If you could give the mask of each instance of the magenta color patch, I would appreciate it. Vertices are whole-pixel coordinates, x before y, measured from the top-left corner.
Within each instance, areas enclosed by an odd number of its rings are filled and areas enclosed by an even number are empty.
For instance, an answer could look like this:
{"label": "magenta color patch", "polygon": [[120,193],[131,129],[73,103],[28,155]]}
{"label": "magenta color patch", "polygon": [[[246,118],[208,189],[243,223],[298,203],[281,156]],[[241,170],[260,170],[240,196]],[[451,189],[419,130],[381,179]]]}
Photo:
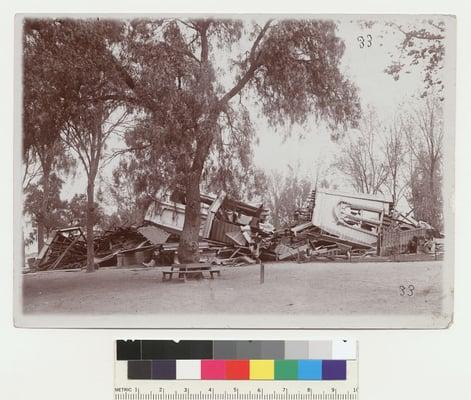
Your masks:
{"label": "magenta color patch", "polygon": [[225,379],[225,360],[201,360],[201,378],[204,380],[221,380]]}

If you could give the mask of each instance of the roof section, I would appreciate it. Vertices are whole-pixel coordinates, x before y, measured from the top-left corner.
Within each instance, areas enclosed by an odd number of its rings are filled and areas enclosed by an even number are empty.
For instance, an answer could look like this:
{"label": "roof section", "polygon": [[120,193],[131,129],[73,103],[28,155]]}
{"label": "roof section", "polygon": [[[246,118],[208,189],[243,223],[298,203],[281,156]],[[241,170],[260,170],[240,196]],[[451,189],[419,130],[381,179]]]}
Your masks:
{"label": "roof section", "polygon": [[323,193],[329,195],[341,196],[346,197],[352,198],[363,199],[385,203],[393,203],[392,196],[384,195],[380,194],[372,195],[374,194],[369,194],[350,192],[344,192],[333,190],[329,190],[324,189],[315,191],[318,193]]}

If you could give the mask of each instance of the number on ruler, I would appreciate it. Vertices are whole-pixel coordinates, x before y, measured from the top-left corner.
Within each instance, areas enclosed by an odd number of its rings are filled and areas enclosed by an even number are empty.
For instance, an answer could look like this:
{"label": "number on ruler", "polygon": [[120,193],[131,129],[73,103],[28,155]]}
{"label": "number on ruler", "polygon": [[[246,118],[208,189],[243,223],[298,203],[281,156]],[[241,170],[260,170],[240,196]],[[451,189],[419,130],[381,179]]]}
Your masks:
{"label": "number on ruler", "polygon": [[[234,393],[225,391],[219,392],[215,392],[212,387],[211,393],[195,392],[180,392],[176,391],[171,393],[164,393],[160,392],[156,393],[152,391],[145,393],[141,392],[133,393],[114,393],[114,400],[176,400],[185,399],[202,400],[237,399],[242,398],[247,400],[258,399],[256,400],[272,398],[274,397],[267,397],[261,393],[249,391],[242,393],[237,392],[234,398]],[[340,392],[332,389],[328,391],[316,392],[312,390],[307,393],[289,393],[285,387],[286,391],[279,393],[272,392],[275,398],[287,400],[356,400],[358,391],[356,387],[352,391]]]}

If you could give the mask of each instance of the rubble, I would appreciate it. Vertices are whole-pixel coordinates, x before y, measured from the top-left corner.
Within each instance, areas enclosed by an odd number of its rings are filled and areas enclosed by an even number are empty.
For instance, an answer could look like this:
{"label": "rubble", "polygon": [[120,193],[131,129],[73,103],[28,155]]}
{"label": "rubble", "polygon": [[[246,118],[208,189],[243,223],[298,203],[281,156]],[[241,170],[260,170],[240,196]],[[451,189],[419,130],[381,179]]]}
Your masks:
{"label": "rubble", "polygon": [[[252,264],[262,261],[281,261],[294,260],[301,263],[319,260],[352,260],[360,258],[411,253],[443,254],[442,236],[427,224],[393,210],[392,199],[383,196],[340,192],[329,190],[314,190],[306,201],[305,206],[296,212],[294,226],[276,231],[267,221],[268,211],[262,204],[251,204],[232,199],[223,191],[217,196],[201,195],[201,220],[199,250],[201,262],[212,265],[227,265],[236,266]],[[172,196],[155,202],[149,209],[144,222],[141,226],[120,227],[94,235],[95,264],[100,267],[138,265],[148,266],[163,265],[169,266],[178,264],[176,253],[184,223],[185,211],[185,195],[177,191]],[[83,267],[86,262],[86,239],[80,226],[56,231],[51,241],[44,246],[35,263],[35,268],[39,270]]]}
{"label": "rubble", "polygon": [[273,251],[277,260],[295,260],[299,262],[307,262],[317,260],[333,260],[352,259],[376,256],[387,256],[393,254],[411,253],[411,241],[417,241],[415,252],[443,254],[443,247],[438,244],[437,238],[442,237],[427,224],[421,221],[416,221],[408,215],[404,215],[393,209],[392,199],[385,196],[353,193],[346,193],[329,190],[320,190],[312,192],[304,208],[297,212],[298,224],[275,234],[269,248]]}
{"label": "rubble", "polygon": [[[96,234],[94,239],[95,265],[102,267],[108,266],[133,265],[149,260],[152,256],[155,246],[166,241],[172,235],[146,222],[142,227],[121,227]],[[81,227],[72,227],[70,228],[56,230],[51,239],[43,248],[38,256],[34,265],[34,270],[69,269],[85,267],[87,252],[86,238]]]}
{"label": "rubble", "polygon": [[72,228],[60,229],[55,231],[50,241],[45,244],[38,255],[34,268],[38,270],[56,269],[60,267],[71,268],[78,268],[86,259],[87,250],[86,239],[80,227],[70,227]]}

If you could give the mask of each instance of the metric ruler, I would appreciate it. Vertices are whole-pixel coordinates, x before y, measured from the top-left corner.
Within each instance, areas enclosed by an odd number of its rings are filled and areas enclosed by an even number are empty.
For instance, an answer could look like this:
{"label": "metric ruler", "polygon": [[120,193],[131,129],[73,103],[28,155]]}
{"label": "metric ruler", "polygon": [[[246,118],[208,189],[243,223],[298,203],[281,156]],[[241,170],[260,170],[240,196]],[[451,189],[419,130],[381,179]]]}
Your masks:
{"label": "metric ruler", "polygon": [[135,340],[133,341],[117,341],[115,368],[114,400],[227,400],[238,399],[249,400],[253,399],[306,400],[358,400],[358,368],[357,345],[354,341],[234,341],[163,341]]}
{"label": "metric ruler", "polygon": [[265,388],[259,386],[225,382],[225,384],[218,383],[214,385],[205,385],[200,387],[193,382],[184,383],[182,381],[178,387],[164,383],[161,385],[154,385],[148,388],[146,385],[119,387],[115,387],[114,396],[114,400],[235,400],[239,399],[248,400],[256,399],[261,400],[358,400],[358,389],[352,385],[348,387],[339,386],[335,384],[325,385],[319,382],[310,385],[302,384],[293,384],[293,382],[288,382],[283,386],[272,383]]}

